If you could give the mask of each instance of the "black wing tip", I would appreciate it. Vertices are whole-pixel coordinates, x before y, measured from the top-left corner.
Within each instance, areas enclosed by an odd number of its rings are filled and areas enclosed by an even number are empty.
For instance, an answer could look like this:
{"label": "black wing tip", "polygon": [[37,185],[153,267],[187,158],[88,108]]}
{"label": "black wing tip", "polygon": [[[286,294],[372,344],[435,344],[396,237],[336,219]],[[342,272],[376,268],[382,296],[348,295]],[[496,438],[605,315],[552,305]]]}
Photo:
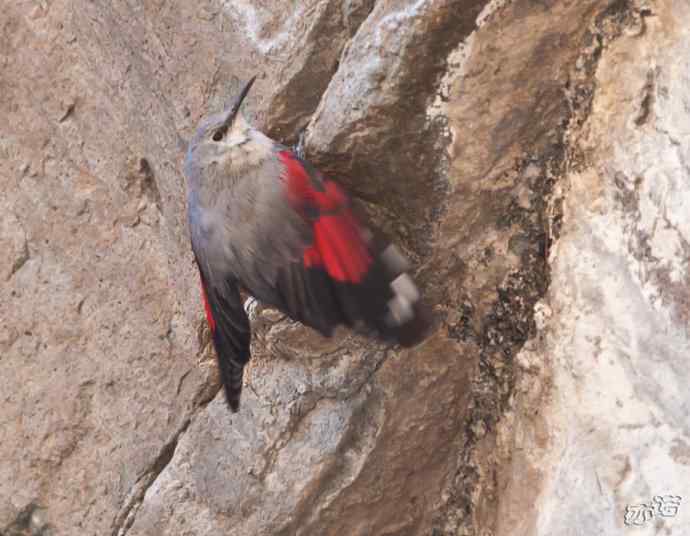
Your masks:
{"label": "black wing tip", "polygon": [[239,398],[234,400],[229,400],[227,401],[228,405],[229,408],[232,413],[238,413],[238,412],[240,408],[240,402]]}
{"label": "black wing tip", "polygon": [[225,399],[228,406],[232,413],[237,413],[239,409],[243,383],[244,366],[227,357],[220,348],[217,348],[218,363],[220,371],[220,377],[223,388]]}
{"label": "black wing tip", "polygon": [[398,345],[405,349],[409,348],[416,347],[427,339],[431,334],[433,325],[431,311],[425,303],[419,301],[413,305],[413,316],[402,324],[398,325],[391,325],[389,317],[384,321],[379,321],[374,329],[378,334],[378,338],[389,343]]}
{"label": "black wing tip", "polygon": [[411,348],[420,344],[430,336],[432,325],[431,310],[423,303],[416,303],[414,309],[414,317],[408,322],[399,327],[394,334],[394,338],[397,344],[405,348]]}
{"label": "black wing tip", "polygon": [[225,398],[227,404],[229,408],[232,413],[237,413],[240,407],[241,389],[234,389],[229,386],[226,382],[223,383]]}

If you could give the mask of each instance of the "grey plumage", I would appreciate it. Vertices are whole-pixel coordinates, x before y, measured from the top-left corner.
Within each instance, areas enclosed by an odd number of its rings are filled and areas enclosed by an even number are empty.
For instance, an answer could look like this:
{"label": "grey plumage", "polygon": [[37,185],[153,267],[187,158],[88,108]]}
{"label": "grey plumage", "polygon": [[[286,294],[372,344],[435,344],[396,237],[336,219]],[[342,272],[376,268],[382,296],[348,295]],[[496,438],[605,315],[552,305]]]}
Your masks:
{"label": "grey plumage", "polygon": [[409,263],[396,248],[387,244],[376,245],[372,235],[351,213],[347,198],[338,186],[282,146],[251,127],[237,111],[251,84],[251,80],[229,109],[204,121],[190,143],[185,163],[188,191],[188,215],[192,246],[200,271],[208,319],[211,326],[227,400],[234,411],[238,409],[243,367],[249,358],[249,324],[239,296],[238,287],[242,287],[256,298],[328,336],[338,323],[352,327],[364,325],[378,336],[412,344],[419,342],[426,332],[427,322],[421,314],[420,294],[408,273]]}

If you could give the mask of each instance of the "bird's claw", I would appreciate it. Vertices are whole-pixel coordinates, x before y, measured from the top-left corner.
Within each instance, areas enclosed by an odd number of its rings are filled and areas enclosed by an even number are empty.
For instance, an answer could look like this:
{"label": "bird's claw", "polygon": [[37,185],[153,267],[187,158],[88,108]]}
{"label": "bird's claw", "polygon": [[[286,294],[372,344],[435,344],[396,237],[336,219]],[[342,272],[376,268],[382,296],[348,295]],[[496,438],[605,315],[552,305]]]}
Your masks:
{"label": "bird's claw", "polygon": [[305,150],[304,146],[306,135],[307,130],[306,127],[299,133],[297,144],[294,147],[294,153],[301,159],[305,159]]}
{"label": "bird's claw", "polygon": [[255,318],[257,310],[258,302],[253,296],[249,296],[245,301],[243,305],[245,312],[250,319]]}

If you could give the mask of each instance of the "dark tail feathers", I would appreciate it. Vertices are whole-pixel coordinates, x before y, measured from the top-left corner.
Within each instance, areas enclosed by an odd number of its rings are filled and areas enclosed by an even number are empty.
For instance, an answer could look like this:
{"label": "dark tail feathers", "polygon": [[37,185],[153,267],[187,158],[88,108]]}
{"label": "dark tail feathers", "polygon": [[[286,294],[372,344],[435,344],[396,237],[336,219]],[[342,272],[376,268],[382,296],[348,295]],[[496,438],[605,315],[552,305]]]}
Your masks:
{"label": "dark tail feathers", "polygon": [[220,359],[218,361],[226,400],[232,412],[236,413],[239,409],[242,390],[244,366],[240,366],[228,360]]}

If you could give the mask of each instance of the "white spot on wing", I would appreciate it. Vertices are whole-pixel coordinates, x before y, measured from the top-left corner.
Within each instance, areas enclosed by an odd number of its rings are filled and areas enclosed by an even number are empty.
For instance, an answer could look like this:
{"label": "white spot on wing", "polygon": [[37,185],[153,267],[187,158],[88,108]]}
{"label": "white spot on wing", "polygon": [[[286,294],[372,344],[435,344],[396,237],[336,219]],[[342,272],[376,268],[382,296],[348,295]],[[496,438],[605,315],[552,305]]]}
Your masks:
{"label": "white spot on wing", "polygon": [[403,273],[394,280],[390,285],[393,290],[396,294],[398,296],[404,297],[408,303],[413,303],[419,300],[420,294],[416,286],[411,278],[407,273]]}
{"label": "white spot on wing", "polygon": [[408,261],[405,257],[395,245],[391,244],[381,253],[381,258],[384,263],[393,273],[399,273],[404,272],[410,269],[410,265]]}
{"label": "white spot on wing", "polygon": [[389,311],[386,320],[389,325],[401,325],[411,320],[414,316],[414,312],[410,302],[404,297],[400,295],[397,295],[389,301],[388,304]]}

